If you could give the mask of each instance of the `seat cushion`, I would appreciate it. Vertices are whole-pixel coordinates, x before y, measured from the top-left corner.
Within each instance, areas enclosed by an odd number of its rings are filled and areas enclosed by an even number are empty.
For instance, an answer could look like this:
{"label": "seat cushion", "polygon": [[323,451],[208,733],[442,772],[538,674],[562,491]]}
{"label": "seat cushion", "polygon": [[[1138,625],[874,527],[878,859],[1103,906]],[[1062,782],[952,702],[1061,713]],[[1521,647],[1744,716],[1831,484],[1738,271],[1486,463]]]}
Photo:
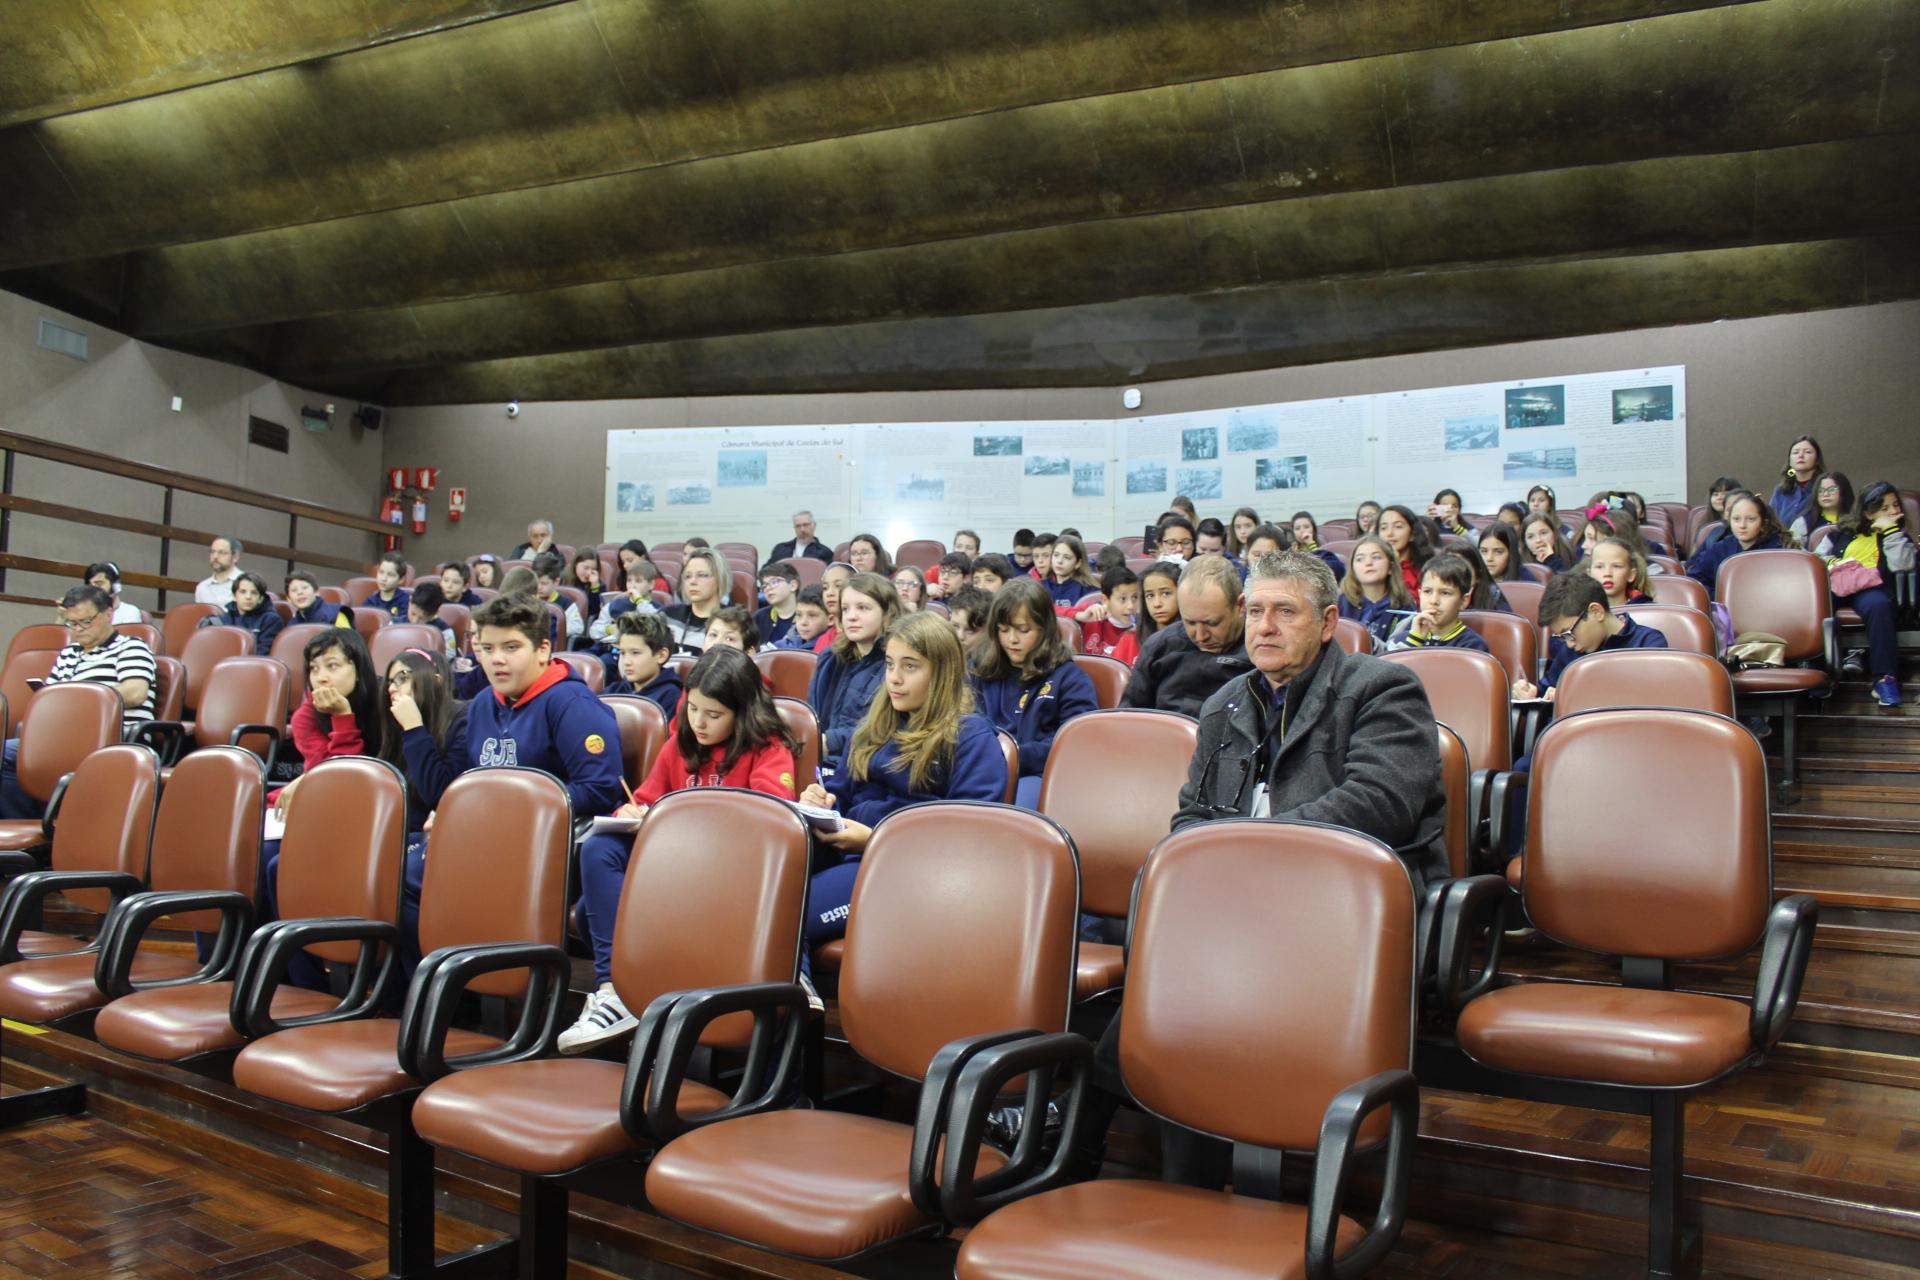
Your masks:
{"label": "seat cushion", "polygon": [[[245,1041],[227,1019],[233,984],[220,982],[137,992],[116,1000],[102,1009],[93,1029],[96,1040],[115,1050],[158,1061],[176,1062],[219,1050],[237,1048]],[[270,1009],[276,1017],[299,1017],[327,1012],[339,1002],[327,993],[282,986],[276,993]]]}
{"label": "seat cushion", "polygon": [[[649,1166],[645,1184],[648,1200],[657,1212],[709,1231],[797,1256],[821,1260],[842,1259],[925,1227],[932,1221],[911,1203],[907,1184],[912,1128],[872,1117],[810,1110],[767,1113],[724,1122],[683,1135],[664,1147]],[[999,1152],[984,1147],[975,1171],[985,1174],[1005,1162]]]}
{"label": "seat cushion", "polygon": [[1470,1056],[1489,1066],[1518,1073],[1645,1087],[1684,1087],[1704,1083],[1729,1070],[1752,1052],[1748,1004],[1731,999],[1666,991],[1531,982],[1496,990],[1467,1004],[1455,1027],[1458,1043]]}
{"label": "seat cushion", "polygon": [[[431,1084],[414,1103],[414,1124],[426,1141],[517,1172],[554,1176],[639,1150],[620,1122],[619,1102],[625,1071],[624,1064],[592,1059],[551,1059],[457,1072]],[[708,1114],[726,1105],[727,1095],[691,1081],[680,1090],[679,1107],[682,1115]]]}
{"label": "seat cushion", "polygon": [[[57,955],[22,961],[0,967],[0,1015],[27,1023],[46,1023],[105,1003],[104,994],[93,984],[97,953],[89,951],[72,955]],[[199,967],[191,958],[139,952],[135,957],[132,975],[134,982],[150,982],[187,976]],[[73,939],[54,939],[76,946]]]}
{"label": "seat cushion", "polygon": [[1521,857],[1516,856],[1510,859],[1506,865],[1504,875],[1507,882],[1514,890],[1518,891],[1522,889],[1524,881],[1524,863]]}
{"label": "seat cushion", "polygon": [[845,949],[845,938],[831,940],[814,949],[810,957],[812,969],[816,973],[837,973],[842,965]]}
{"label": "seat cushion", "polygon": [[1736,694],[1779,695],[1790,695],[1826,689],[1832,681],[1826,672],[1814,669],[1785,667],[1781,668],[1754,668],[1733,673],[1731,677]]}
{"label": "seat cushion", "polygon": [[0,851],[16,851],[23,850],[50,842],[39,819],[26,820],[10,820],[0,821]]}
{"label": "seat cushion", "polygon": [[[398,1019],[374,1018],[287,1029],[248,1043],[234,1061],[234,1084],[260,1096],[318,1112],[344,1112],[420,1085],[401,1069],[397,1059]],[[448,1033],[447,1056],[458,1056],[498,1048],[502,1042],[496,1038],[456,1029]]]}
{"label": "seat cushion", "polygon": [[1079,945],[1075,979],[1075,999],[1086,999],[1122,985],[1125,973],[1124,949],[1118,945],[1082,941]]}
{"label": "seat cushion", "polygon": [[[956,1261],[959,1280],[1159,1280],[1176,1276],[1203,1276],[1211,1280],[1284,1280],[1305,1275],[1306,1207],[1148,1181],[1104,1180],[1069,1186],[1016,1202],[990,1215],[968,1233]],[[1338,1253],[1360,1240],[1363,1228],[1342,1217],[1335,1242]]]}
{"label": "seat cushion", "polygon": [[[75,936],[24,929],[18,940],[18,948],[23,956],[48,956],[63,952],[74,951],[91,945],[87,940]],[[89,950],[88,955],[98,954]]]}

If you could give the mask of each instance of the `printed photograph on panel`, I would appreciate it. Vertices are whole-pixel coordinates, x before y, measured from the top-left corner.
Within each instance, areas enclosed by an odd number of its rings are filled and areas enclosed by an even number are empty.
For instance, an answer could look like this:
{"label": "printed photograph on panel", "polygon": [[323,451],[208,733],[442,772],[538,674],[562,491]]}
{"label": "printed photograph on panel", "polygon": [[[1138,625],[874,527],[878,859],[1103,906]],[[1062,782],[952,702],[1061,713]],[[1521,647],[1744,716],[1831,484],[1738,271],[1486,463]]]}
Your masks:
{"label": "printed photograph on panel", "polygon": [[1129,461],[1126,478],[1126,492],[1130,495],[1164,493],[1168,486],[1168,462],[1162,458],[1137,458]]}
{"label": "printed photograph on panel", "polygon": [[975,457],[1016,457],[1023,455],[1023,437],[1019,435],[976,435],[973,439],[973,452]]}
{"label": "printed photograph on panel", "polygon": [[1574,475],[1577,471],[1576,449],[1572,447],[1554,447],[1537,449],[1508,451],[1504,461],[1504,477],[1508,480],[1558,480]]}
{"label": "printed photograph on panel", "polygon": [[1616,390],[1612,394],[1612,421],[1616,424],[1641,423],[1674,420],[1674,411],[1672,386],[1667,385]]}
{"label": "printed photograph on panel", "polygon": [[1560,384],[1509,389],[1505,392],[1506,424],[1507,429],[1527,429],[1565,425],[1565,386]]}
{"label": "printed photograph on panel", "polygon": [[1257,459],[1255,465],[1255,490],[1260,491],[1293,490],[1306,488],[1308,483],[1308,457],[1299,455]]}
{"label": "printed photograph on panel", "polygon": [[1497,448],[1499,444],[1499,418],[1494,415],[1479,415],[1470,417],[1448,418],[1443,420],[1445,450],[1449,452],[1476,451]]}
{"label": "printed photograph on panel", "polygon": [[1076,463],[1073,468],[1073,496],[1077,498],[1093,498],[1104,497],[1106,493],[1106,462]]}
{"label": "printed photograph on panel", "polygon": [[1182,429],[1182,461],[1212,460],[1219,457],[1219,431],[1217,427],[1203,427]]}
{"label": "printed photograph on panel", "polygon": [[722,451],[718,457],[717,470],[717,482],[720,487],[764,487],[767,483],[767,451],[763,449]]}
{"label": "printed photograph on panel", "polygon": [[1065,476],[1071,473],[1071,461],[1069,455],[1026,455],[1024,461],[1024,473],[1028,476]]}
{"label": "printed photograph on panel", "polygon": [[1222,494],[1222,469],[1218,467],[1183,468],[1178,469],[1176,479],[1177,491],[1195,501],[1219,500]]}
{"label": "printed photograph on panel", "polygon": [[621,513],[641,513],[650,512],[655,509],[655,486],[651,484],[624,482],[618,482],[616,489],[616,510]]}

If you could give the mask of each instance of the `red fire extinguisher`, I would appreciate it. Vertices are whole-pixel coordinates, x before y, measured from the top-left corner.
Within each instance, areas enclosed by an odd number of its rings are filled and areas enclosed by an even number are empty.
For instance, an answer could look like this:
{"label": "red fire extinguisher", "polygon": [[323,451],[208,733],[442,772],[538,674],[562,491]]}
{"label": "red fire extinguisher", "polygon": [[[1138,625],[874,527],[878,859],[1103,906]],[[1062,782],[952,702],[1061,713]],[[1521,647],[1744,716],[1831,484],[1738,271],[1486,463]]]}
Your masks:
{"label": "red fire extinguisher", "polygon": [[[382,500],[378,518],[384,524],[397,528],[402,524],[404,512],[399,496],[390,494]],[[382,538],[382,551],[393,551],[398,549],[399,539],[396,534],[384,534]]]}
{"label": "red fire extinguisher", "polygon": [[411,530],[416,534],[425,534],[427,530],[428,512],[428,505],[423,494],[415,492],[411,505]]}

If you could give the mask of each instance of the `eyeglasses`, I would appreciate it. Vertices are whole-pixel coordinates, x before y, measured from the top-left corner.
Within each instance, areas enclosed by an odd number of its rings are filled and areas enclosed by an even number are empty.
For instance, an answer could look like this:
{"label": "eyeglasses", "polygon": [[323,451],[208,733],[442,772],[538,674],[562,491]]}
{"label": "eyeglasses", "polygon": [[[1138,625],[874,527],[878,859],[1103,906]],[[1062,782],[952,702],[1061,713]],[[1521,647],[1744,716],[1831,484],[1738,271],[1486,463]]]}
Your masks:
{"label": "eyeglasses", "polygon": [[98,612],[85,618],[62,618],[61,623],[68,631],[81,631],[91,626],[102,614]]}
{"label": "eyeglasses", "polygon": [[1566,643],[1570,642],[1581,622],[1577,621],[1562,630],[1554,631],[1550,633],[1551,638]]}

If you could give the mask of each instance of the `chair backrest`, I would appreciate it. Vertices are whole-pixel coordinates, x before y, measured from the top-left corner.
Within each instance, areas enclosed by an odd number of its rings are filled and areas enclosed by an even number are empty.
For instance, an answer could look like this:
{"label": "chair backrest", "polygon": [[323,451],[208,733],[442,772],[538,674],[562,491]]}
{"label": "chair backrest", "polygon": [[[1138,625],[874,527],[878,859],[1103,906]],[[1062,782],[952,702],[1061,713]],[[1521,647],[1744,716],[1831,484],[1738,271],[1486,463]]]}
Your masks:
{"label": "chair backrest", "polygon": [[271,602],[272,606],[284,625],[291,623],[293,618],[293,608],[287,601],[275,598]]}
{"label": "chair backrest", "polygon": [[436,628],[424,624],[394,623],[376,630],[368,645],[375,674],[384,674],[393,661],[408,648],[421,649],[431,653],[445,653],[444,635]]}
{"label": "chair backrest", "polygon": [[[1626,709],[1556,717],[1533,749],[1523,892],[1527,914],[1542,931],[1564,943],[1605,954],[1700,962],[1740,954],[1757,941],[1772,903],[1768,784],[1765,758],[1752,732],[1730,718],[1680,710]],[[1630,796],[1636,812],[1659,815],[1658,821],[1621,829],[1619,803]]]}
{"label": "chair backrest", "polygon": [[[572,825],[571,803],[563,785],[549,773],[524,768],[487,768],[464,773],[447,788],[436,808],[420,899],[419,936],[423,954],[445,946],[506,942],[537,942],[563,947]],[[486,974],[474,983],[476,993],[516,998],[524,994],[531,972],[523,969]]]}
{"label": "chair backrest", "polygon": [[209,604],[190,601],[168,607],[162,619],[165,653],[184,658],[186,644],[200,626],[203,619],[216,615],[221,611]]}
{"label": "chair backrest", "polygon": [[787,562],[792,564],[799,579],[801,586],[816,585],[822,580],[827,567],[826,563],[806,557],[793,557]]}
{"label": "chair backrest", "polygon": [[822,750],[821,733],[817,719],[810,705],[801,697],[777,696],[774,700],[776,709],[786,727],[800,743],[800,750],[796,758],[796,793],[803,790],[818,778]]}
{"label": "chair backrest", "polygon": [[1128,556],[1126,563],[1128,568],[1139,574],[1156,562],[1157,557],[1149,556]]}
{"label": "chair backrest", "polygon": [[1509,682],[1520,679],[1532,680],[1537,673],[1536,663],[1540,653],[1540,639],[1538,626],[1527,617],[1490,610],[1466,610],[1459,617],[1485,641],[1493,655],[1507,671]]}
{"label": "chair backrest", "polygon": [[18,653],[36,650],[56,651],[68,644],[70,637],[66,628],[60,623],[27,624],[17,630],[10,639],[5,658],[10,660]]}
{"label": "chair backrest", "polygon": [[588,611],[588,598],[586,592],[581,588],[570,586],[558,586],[556,591],[566,603],[571,603],[581,616],[584,621],[591,621]]}
{"label": "chair backrest", "polygon": [[374,638],[392,623],[390,616],[384,611],[376,608],[359,607],[352,610],[352,622],[359,635],[370,647]]}
{"label": "chair backrest", "polygon": [[121,739],[123,702],[116,688],[100,682],[71,682],[47,686],[34,696],[34,715],[20,730],[15,774],[21,787],[38,802],[48,800],[62,775],[75,771],[88,756]]}
{"label": "chair backrest", "polygon": [[1056,624],[1062,639],[1071,654],[1081,654],[1083,646],[1081,628],[1078,622],[1071,618],[1056,615]]}
{"label": "chair backrest", "polygon": [[1705,613],[1687,606],[1654,604],[1630,606],[1621,612],[1640,623],[1659,631],[1665,636],[1669,647],[1712,657],[1718,653],[1718,641],[1711,618]]}
{"label": "chair backrest", "polygon": [[31,679],[44,681],[51,673],[58,651],[46,649],[24,649],[10,656],[0,674],[0,694],[4,696],[11,717],[10,736],[19,736],[20,730],[27,720],[30,708],[37,694],[26,682]]}
{"label": "chair backrest", "polygon": [[[54,829],[51,857],[53,869],[60,871],[114,871],[145,878],[159,784],[159,766],[154,752],[148,747],[112,743],[95,750],[78,762],[63,798]],[[66,895],[83,909],[103,913],[111,903],[110,892],[100,889],[66,891]]]}
{"label": "chair backrest", "polygon": [[1356,619],[1341,617],[1336,622],[1334,641],[1345,653],[1365,655],[1372,653],[1373,637],[1365,626]]}
{"label": "chair backrest", "polygon": [[[203,746],[227,742],[235,728],[244,724],[265,724],[285,731],[289,714],[287,707],[290,676],[285,665],[273,659],[250,655],[225,659],[214,668],[202,692],[194,724],[196,745]],[[249,735],[238,744],[264,757],[272,744],[262,735]]]}
{"label": "chair backrest", "polygon": [[740,541],[731,541],[715,544],[714,548],[724,556],[731,554],[738,554],[757,567],[762,562],[756,545]]}
{"label": "chair backrest", "polygon": [[[344,756],[328,759],[306,771],[288,806],[277,880],[278,906],[282,918],[349,917],[397,921],[406,843],[406,784],[397,768],[373,756]],[[342,964],[355,958],[357,943],[321,943],[307,949],[323,959]]]}
{"label": "chair backrest", "polygon": [[117,633],[131,636],[145,643],[157,655],[164,652],[164,636],[160,629],[147,622],[116,623],[113,628]]}
{"label": "chair backrest", "polygon": [[894,552],[893,559],[896,566],[913,566],[924,571],[934,568],[947,553],[947,548],[942,541],[930,539],[915,539],[901,543]]}
{"label": "chair backrest", "polygon": [[1342,539],[1324,540],[1320,543],[1321,549],[1336,555],[1344,564],[1350,561],[1358,540],[1354,539],[1340,538]]}
{"label": "chair backrest", "polygon": [[1655,603],[1663,605],[1678,605],[1692,608],[1704,614],[1710,610],[1712,602],[1710,595],[1706,588],[1692,578],[1677,574],[1654,575],[1649,579],[1650,595]]}
{"label": "chair backrest", "polygon": [[1436,722],[1438,735],[1443,787],[1446,799],[1446,816],[1443,833],[1450,877],[1460,878],[1469,874],[1472,836],[1469,809],[1469,792],[1472,769],[1471,758],[1461,737],[1446,724]]}
{"label": "chair backrest", "polygon": [[184,700],[187,681],[185,664],[178,658],[158,653],[155,657],[156,667],[154,718],[164,721],[179,721],[184,713]]}
{"label": "chair backrest", "polygon": [[1779,635],[1786,643],[1786,657],[1791,662],[1821,657],[1825,650],[1825,625],[1832,611],[1825,562],[1805,551],[1780,549],[1743,552],[1728,559],[1719,567],[1717,596],[1728,608],[1735,636],[1754,631]]}
{"label": "chair backrest", "polygon": [[439,620],[447,623],[452,629],[456,652],[465,652],[468,648],[471,629],[471,607],[454,603],[446,603],[439,607],[436,615]]}
{"label": "chair backrest", "polygon": [[1549,582],[1552,576],[1552,570],[1544,565],[1532,562],[1526,562],[1521,565],[1521,571],[1528,579],[1543,585]]}
{"label": "chair backrest", "polygon": [[1653,554],[1649,554],[1648,559],[1650,568],[1660,571],[1653,578],[1665,575],[1677,576],[1685,573],[1684,563],[1679,559],[1672,556]]}
{"label": "chair backrest", "polygon": [[1139,535],[1130,535],[1114,538],[1109,545],[1119,548],[1123,553],[1130,557],[1138,556],[1142,554],[1144,546],[1144,537]]}
{"label": "chair backrest", "polygon": [[[727,788],[692,788],[671,793],[651,809],[635,840],[618,909],[613,942],[612,979],[623,1002],[637,1014],[662,993],[712,986],[793,980],[797,968],[809,866],[806,825],[792,806],[765,794]],[[750,1014],[717,1019],[702,1039],[708,1045],[744,1046],[751,1027]]]}
{"label": "chair backrest", "polygon": [[1003,798],[1004,803],[1012,804],[1016,800],[1019,776],[1018,753],[1018,743],[1012,734],[1006,731],[999,731],[997,736],[1008,772],[1008,779]]}
{"label": "chair backrest", "polygon": [[1125,918],[1135,877],[1157,841],[1168,832],[1197,742],[1197,721],[1179,713],[1150,710],[1119,710],[1083,714],[1061,725],[1048,756],[1038,798],[1038,810],[1060,824],[1072,838],[1081,863],[1083,910],[1107,917]]}
{"label": "chair backrest", "polygon": [[698,662],[698,658],[690,654],[676,654],[670,657],[666,665],[677,673],[684,681]]}
{"label": "chair backrest", "polygon": [[1659,707],[1732,715],[1734,706],[1732,682],[1727,669],[1710,654],[1673,648],[1624,650],[1587,654],[1568,665],[1560,680],[1555,706],[1557,715],[1590,710],[1629,707]]}
{"label": "chair backrest", "polygon": [[736,567],[731,571],[730,584],[730,602],[751,612],[757,608],[758,589],[755,573],[752,569],[744,569]]}
{"label": "chair backrest", "polygon": [[1116,708],[1131,676],[1131,668],[1122,661],[1101,655],[1075,654],[1072,661],[1091,679],[1095,692],[1097,705],[1103,709]]}
{"label": "chair backrest", "polygon": [[921,1079],[937,1050],[957,1038],[1015,1028],[1063,1031],[1071,1000],[1077,951],[1079,880],[1073,843],[1057,823],[1030,811],[974,802],[939,802],[898,810],[875,826],[854,887],[839,982],[840,1021],[852,1048],[873,1064],[908,1079]]}
{"label": "chair backrest", "polygon": [[563,651],[554,653],[554,657],[566,663],[588,686],[596,694],[601,693],[606,683],[606,670],[604,664],[598,656],[586,651]]}
{"label": "chair backrest", "polygon": [[602,695],[602,701],[613,711],[620,730],[624,774],[629,785],[637,788],[650,772],[656,756],[667,738],[669,729],[665,715],[659,705],[651,700],[637,695]]}
{"label": "chair backrest", "polygon": [[356,606],[365,602],[379,590],[378,583],[375,578],[368,576],[355,576],[347,578],[343,585],[351,604]]}
{"label": "chair backrest", "polygon": [[1511,767],[1510,686],[1504,666],[1489,655],[1466,649],[1408,649],[1384,655],[1381,660],[1406,664],[1419,676],[1436,719],[1447,724],[1462,738],[1476,769],[1504,770]]}
{"label": "chair backrest", "polygon": [[1318,529],[1322,546],[1330,540],[1349,541],[1358,541],[1357,522],[1351,518],[1338,518],[1319,522]]}
{"label": "chair backrest", "polygon": [[1499,584],[1503,596],[1515,614],[1537,624],[1540,600],[1545,591],[1545,583],[1530,579],[1506,581]]}
{"label": "chair backrest", "polygon": [[[1334,827],[1244,819],[1199,823],[1162,841],[1146,865],[1133,923],[1119,1046],[1120,1067],[1129,1091],[1150,1111],[1197,1130],[1266,1148],[1313,1149],[1330,1099],[1344,1088],[1386,1070],[1410,1068],[1415,997],[1415,891],[1408,873],[1389,848],[1366,836]],[[1309,972],[1313,980],[1275,982],[1275,975]],[[1384,1113],[1362,1130],[1384,1134]]]}
{"label": "chair backrest", "polygon": [[[148,881],[155,891],[216,890],[237,892],[256,900],[259,889],[259,847],[262,841],[261,816],[265,786],[263,762],[243,748],[215,745],[188,754],[173,767],[162,795],[153,829]],[[219,928],[217,912],[197,912],[168,917],[168,928],[209,932]]]}
{"label": "chair backrest", "polygon": [[[276,637],[271,647],[270,656],[285,667],[289,675],[287,702],[289,715],[299,707],[307,692],[307,665],[304,659],[304,648],[314,636],[336,629],[329,624],[302,623],[284,627]],[[376,669],[376,676],[383,673]]]}
{"label": "chair backrest", "polygon": [[254,634],[242,627],[210,626],[194,630],[179,649],[169,649],[179,654],[187,670],[187,685],[183,703],[187,710],[197,714],[215,666],[231,658],[254,655],[257,643]]}
{"label": "chair backrest", "polygon": [[819,658],[810,650],[762,648],[753,658],[763,677],[770,681],[773,693],[778,697],[806,698]]}
{"label": "chair backrest", "polygon": [[1720,519],[1709,504],[1690,508],[1684,527],[1683,540],[1686,552],[1690,554],[1701,546],[1701,536],[1708,525],[1716,522]]}
{"label": "chair backrest", "polygon": [[344,587],[332,585],[322,585],[317,588],[317,594],[321,600],[337,605],[347,606],[352,603]]}

